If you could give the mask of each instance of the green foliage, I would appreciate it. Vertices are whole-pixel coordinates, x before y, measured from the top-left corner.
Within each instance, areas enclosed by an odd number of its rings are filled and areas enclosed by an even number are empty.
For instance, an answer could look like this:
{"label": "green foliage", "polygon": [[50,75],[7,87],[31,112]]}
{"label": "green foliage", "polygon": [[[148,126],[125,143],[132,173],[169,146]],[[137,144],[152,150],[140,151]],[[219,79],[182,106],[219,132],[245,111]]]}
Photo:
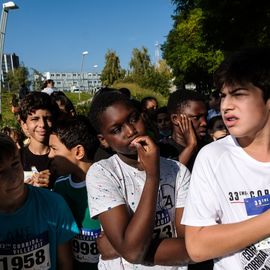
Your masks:
{"label": "green foliage", "polygon": [[9,87],[8,87],[11,92],[18,92],[20,88],[21,85],[24,84],[28,86],[30,85],[30,81],[28,80],[29,74],[29,72],[27,68],[25,67],[21,67],[14,69],[14,71],[9,71],[7,75],[7,79],[6,82]]}
{"label": "green foliage", "polygon": [[113,83],[122,78],[125,76],[125,72],[122,68],[121,70],[120,61],[120,59],[119,58],[114,51],[108,50],[108,51],[105,56],[105,66],[103,70],[102,71],[100,79],[101,79],[103,85],[105,86],[109,86],[113,85]]}
{"label": "green foliage", "polygon": [[137,49],[138,48],[133,49],[132,56],[130,64],[131,71],[129,75],[125,80],[126,82],[130,81],[136,83],[143,88],[151,89],[158,93],[160,93],[163,95],[168,95],[170,86],[171,74],[169,69],[165,62],[162,65],[162,69],[156,68],[152,65],[148,51],[144,46],[141,50]]}
{"label": "green foliage", "polygon": [[187,83],[192,82],[196,84],[199,91],[206,91],[212,88],[212,74],[224,57],[232,52],[245,47],[258,47],[269,46],[270,42],[270,1],[265,0],[259,1],[247,0],[243,1],[227,0],[220,1],[212,0],[170,0],[175,6],[174,25],[168,36],[167,40],[162,48],[166,60],[173,70],[176,84],[182,87]]}
{"label": "green foliage", "polygon": [[165,43],[162,47],[164,53],[164,57],[173,70],[173,73],[175,77],[175,84],[181,87],[188,83],[195,83],[199,92],[206,92],[211,89],[212,75],[214,71],[223,59],[223,53],[219,50],[215,50],[206,42],[203,31],[202,24],[204,17],[203,11],[199,8],[194,8],[189,13],[185,18],[181,12],[178,19],[179,23],[171,30]]}

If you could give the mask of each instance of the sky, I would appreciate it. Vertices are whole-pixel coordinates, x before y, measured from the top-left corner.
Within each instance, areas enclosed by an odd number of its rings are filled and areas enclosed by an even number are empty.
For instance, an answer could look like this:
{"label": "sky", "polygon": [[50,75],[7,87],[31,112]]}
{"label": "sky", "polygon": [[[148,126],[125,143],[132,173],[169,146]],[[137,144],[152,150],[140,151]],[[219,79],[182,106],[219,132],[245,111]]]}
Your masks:
{"label": "sky", "polygon": [[[82,64],[82,52],[89,51],[83,61],[83,72],[97,72],[103,69],[105,62],[105,54],[109,49],[115,51],[119,57],[121,68],[128,69],[133,49],[146,47],[153,63],[155,62],[155,45],[158,41],[161,44],[165,42],[167,36],[173,25],[172,17],[175,8],[169,0],[13,0],[20,7],[16,10],[10,10],[8,16],[4,48],[4,53],[14,53],[19,56],[21,62],[29,69],[34,68],[41,72],[79,72]],[[8,1],[1,0],[1,4]]]}

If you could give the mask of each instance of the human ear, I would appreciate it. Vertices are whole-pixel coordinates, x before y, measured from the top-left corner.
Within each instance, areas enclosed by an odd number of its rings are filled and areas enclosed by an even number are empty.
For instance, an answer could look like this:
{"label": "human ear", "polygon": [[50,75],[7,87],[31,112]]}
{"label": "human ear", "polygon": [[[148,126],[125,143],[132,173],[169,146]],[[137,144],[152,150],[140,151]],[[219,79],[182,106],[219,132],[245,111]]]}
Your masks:
{"label": "human ear", "polygon": [[103,147],[104,148],[106,149],[111,147],[109,145],[108,143],[105,138],[104,138],[102,134],[98,134],[97,137]]}
{"label": "human ear", "polygon": [[74,153],[77,160],[80,160],[84,158],[85,156],[85,150],[83,146],[81,145],[77,145],[74,149]]}

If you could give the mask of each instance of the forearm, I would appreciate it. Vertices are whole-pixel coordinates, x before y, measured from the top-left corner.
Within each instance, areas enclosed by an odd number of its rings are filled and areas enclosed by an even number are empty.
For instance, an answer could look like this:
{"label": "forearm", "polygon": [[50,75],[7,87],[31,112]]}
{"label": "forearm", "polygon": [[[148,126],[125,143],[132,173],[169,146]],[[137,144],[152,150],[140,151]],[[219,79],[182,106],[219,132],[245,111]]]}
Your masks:
{"label": "forearm", "polygon": [[58,269],[61,270],[72,270],[73,268],[73,264],[71,244],[72,243],[68,242],[67,243],[59,245],[58,246]]}
{"label": "forearm", "polygon": [[135,212],[131,214],[127,205],[121,205],[99,215],[99,219],[106,235],[109,241],[118,254],[123,257],[128,261],[133,263],[137,263],[141,261],[145,254],[151,241],[153,228],[154,227],[156,206],[158,190],[158,181],[159,177],[158,175],[153,179],[146,179],[142,194],[138,205]]}
{"label": "forearm", "polygon": [[168,239],[163,239],[158,241],[152,242],[145,260],[144,264],[149,265],[158,265],[173,266],[177,266],[187,264],[190,262],[190,259],[185,246],[185,240],[182,238],[166,238]]}
{"label": "forearm", "polygon": [[[123,246],[122,250],[125,252],[130,250],[131,258],[126,258],[129,260],[140,262],[143,258],[145,254],[152,239],[153,227],[154,227],[156,207],[158,190],[158,181],[151,179],[147,179],[144,187],[140,201],[137,208],[128,225],[123,239]],[[159,178],[159,176],[155,176],[153,177]]]}
{"label": "forearm", "polygon": [[179,154],[178,158],[179,162],[185,165],[185,167],[188,163],[193,154],[196,150],[196,145],[189,146],[185,147],[183,151]]}
{"label": "forearm", "polygon": [[266,212],[265,213],[242,222],[231,224],[225,224],[202,227],[196,227],[186,226],[186,246],[190,256],[194,261],[198,262],[218,257],[226,256],[226,255],[240,250],[252,244],[269,237],[270,233],[269,220],[270,222],[270,213]]}

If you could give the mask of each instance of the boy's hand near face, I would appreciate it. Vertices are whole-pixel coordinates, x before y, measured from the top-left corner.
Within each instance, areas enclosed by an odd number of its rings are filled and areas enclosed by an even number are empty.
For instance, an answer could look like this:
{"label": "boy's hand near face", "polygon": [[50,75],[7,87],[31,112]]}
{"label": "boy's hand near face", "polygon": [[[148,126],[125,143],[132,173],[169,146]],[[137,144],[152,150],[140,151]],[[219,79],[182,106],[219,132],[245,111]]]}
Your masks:
{"label": "boy's hand near face", "polygon": [[178,157],[179,162],[185,165],[187,165],[191,157],[195,151],[197,147],[197,140],[194,129],[192,125],[192,121],[185,114],[181,114],[181,118],[178,122],[179,132],[181,133],[181,137],[183,137],[185,145],[185,147],[183,151],[181,151]]}
{"label": "boy's hand near face", "polygon": [[195,148],[197,145],[197,140],[194,129],[193,128],[191,119],[188,118],[187,115],[183,114],[181,114],[181,120],[178,121],[179,129],[183,135],[186,145],[186,147],[191,147]]}
{"label": "boy's hand near face", "polygon": [[159,175],[159,152],[158,148],[151,138],[147,136],[140,136],[133,140],[132,145],[137,148],[139,166],[144,170],[146,171],[146,175],[149,176],[154,177],[158,177]]}

